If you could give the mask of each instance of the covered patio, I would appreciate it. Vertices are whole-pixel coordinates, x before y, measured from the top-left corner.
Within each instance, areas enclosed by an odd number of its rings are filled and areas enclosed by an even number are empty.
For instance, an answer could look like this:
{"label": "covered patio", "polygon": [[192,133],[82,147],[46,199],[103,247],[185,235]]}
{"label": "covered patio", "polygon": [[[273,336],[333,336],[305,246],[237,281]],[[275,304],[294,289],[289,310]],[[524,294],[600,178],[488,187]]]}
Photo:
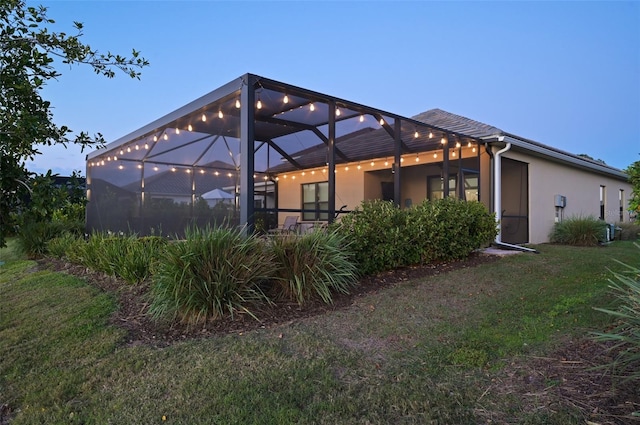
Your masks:
{"label": "covered patio", "polygon": [[[251,74],[246,74],[229,83],[87,156],[87,230],[134,232],[143,235],[158,233],[167,235],[181,234],[188,223],[201,225],[225,222],[230,225],[247,225],[249,229],[266,230],[277,227],[285,215],[299,214],[302,220],[332,222],[342,204],[351,209],[364,199],[389,199],[403,208],[428,197],[453,196],[480,200],[482,194],[480,179],[482,138],[458,122],[454,125],[437,125],[420,116],[410,118]],[[207,202],[206,194],[216,190],[229,195],[224,202]],[[470,189],[466,183],[465,172],[475,175],[475,187]],[[406,184],[411,178],[423,181],[418,191]],[[427,182],[426,170],[430,175],[439,177]]]}

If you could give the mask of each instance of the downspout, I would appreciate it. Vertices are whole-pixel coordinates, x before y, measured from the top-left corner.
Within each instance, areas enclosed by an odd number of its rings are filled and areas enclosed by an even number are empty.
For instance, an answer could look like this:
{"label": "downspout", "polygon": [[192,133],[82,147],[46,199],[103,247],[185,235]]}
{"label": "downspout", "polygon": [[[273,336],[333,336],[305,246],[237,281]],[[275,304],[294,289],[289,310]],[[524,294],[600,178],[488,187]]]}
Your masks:
{"label": "downspout", "polygon": [[[510,142],[507,142],[505,147],[498,151],[494,155],[494,211],[496,215],[496,221],[498,228],[498,232],[495,239],[494,244],[499,247],[507,249],[519,250],[529,252],[539,253],[537,250],[516,245],[505,243],[501,241],[501,226],[500,221],[502,216],[501,193],[502,189],[501,184],[501,158],[502,154],[510,150],[512,146]],[[499,136],[497,141],[501,142],[504,140],[504,136]]]}

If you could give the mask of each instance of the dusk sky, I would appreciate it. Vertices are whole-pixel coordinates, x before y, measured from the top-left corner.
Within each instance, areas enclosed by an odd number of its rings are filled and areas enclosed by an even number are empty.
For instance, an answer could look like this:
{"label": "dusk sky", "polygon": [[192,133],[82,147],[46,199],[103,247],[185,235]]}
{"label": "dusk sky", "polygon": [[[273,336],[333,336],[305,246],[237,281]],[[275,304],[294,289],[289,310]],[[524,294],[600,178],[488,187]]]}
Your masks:
{"label": "dusk sky", "polygon": [[[433,2],[427,1],[397,2],[369,1],[340,2],[102,1],[28,1],[28,5],[43,4],[57,23],[49,30],[72,32],[72,21],[84,22],[84,41],[97,50],[129,55],[133,47],[150,61],[139,82],[121,74],[112,80],[96,75],[87,67],[58,66],[63,76],[47,85],[43,97],[53,103],[55,121],[76,131],[101,132],[109,143],[244,74],[251,73],[409,117],[435,107],[495,126],[505,131],[576,154],[586,154],[621,169],[640,159],[640,2]],[[70,174],[73,169],[85,172],[85,153],[71,147],[48,149],[27,167],[33,171]]]}

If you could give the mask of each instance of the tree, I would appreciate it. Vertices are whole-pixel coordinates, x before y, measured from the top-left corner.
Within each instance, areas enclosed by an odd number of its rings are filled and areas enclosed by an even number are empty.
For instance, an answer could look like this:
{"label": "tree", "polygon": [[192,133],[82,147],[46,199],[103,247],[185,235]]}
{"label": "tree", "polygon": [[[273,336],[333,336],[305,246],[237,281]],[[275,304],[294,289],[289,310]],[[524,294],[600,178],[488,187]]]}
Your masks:
{"label": "tree", "polygon": [[10,214],[29,190],[27,179],[29,173],[25,166],[26,159],[32,159],[39,154],[38,147],[44,145],[63,144],[77,144],[83,148],[100,146],[105,144],[101,134],[91,136],[83,131],[72,137],[73,131],[67,127],[54,124],[50,102],[43,99],[40,93],[47,81],[61,76],[54,66],[56,58],[63,64],[82,64],[91,67],[96,74],[112,79],[119,70],[130,77],[140,79],[140,69],[149,64],[134,48],[130,57],[110,53],[103,54],[81,42],[83,24],[74,21],[75,35],[69,35],[63,32],[50,32],[47,27],[56,22],[47,17],[47,7],[27,7],[24,0],[0,0],[0,247],[5,246],[5,239],[10,226]]}
{"label": "tree", "polygon": [[624,170],[629,177],[629,181],[632,186],[632,193],[629,200],[629,209],[635,216],[636,222],[640,222],[640,161],[636,161]]}

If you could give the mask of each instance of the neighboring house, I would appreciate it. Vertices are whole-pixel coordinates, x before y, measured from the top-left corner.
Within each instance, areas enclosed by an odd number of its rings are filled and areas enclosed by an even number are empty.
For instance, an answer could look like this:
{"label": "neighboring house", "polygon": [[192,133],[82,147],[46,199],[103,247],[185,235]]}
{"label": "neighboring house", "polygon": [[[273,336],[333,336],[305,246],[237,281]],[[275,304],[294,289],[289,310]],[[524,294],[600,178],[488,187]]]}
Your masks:
{"label": "neighboring house", "polygon": [[[92,216],[110,214],[105,198],[104,182],[134,194],[127,211],[118,213],[121,227],[144,234],[157,226],[179,230],[188,221],[207,222],[210,213],[206,206],[231,204],[229,197],[196,207],[202,195],[215,189],[234,195],[233,206],[236,213],[228,224],[252,225],[258,221],[274,226],[288,215],[298,215],[301,221],[332,221],[341,205],[352,211],[364,200],[387,199],[404,208],[428,199],[450,196],[483,202],[490,211],[496,211],[501,230],[499,241],[512,244],[545,243],[554,222],[577,215],[598,217],[608,222],[629,221],[627,209],[631,188],[626,175],[618,169],[517,136],[467,118],[436,109],[409,118],[250,74],[246,75],[87,156],[88,228],[110,231]],[[171,219],[172,204],[191,205],[177,216]],[[167,201],[161,206],[151,203],[155,197]],[[214,182],[221,174],[226,176],[227,183]],[[101,203],[99,214],[91,207],[92,203]],[[163,184],[158,183],[171,174],[175,176]],[[144,218],[155,214],[153,221]]]}

